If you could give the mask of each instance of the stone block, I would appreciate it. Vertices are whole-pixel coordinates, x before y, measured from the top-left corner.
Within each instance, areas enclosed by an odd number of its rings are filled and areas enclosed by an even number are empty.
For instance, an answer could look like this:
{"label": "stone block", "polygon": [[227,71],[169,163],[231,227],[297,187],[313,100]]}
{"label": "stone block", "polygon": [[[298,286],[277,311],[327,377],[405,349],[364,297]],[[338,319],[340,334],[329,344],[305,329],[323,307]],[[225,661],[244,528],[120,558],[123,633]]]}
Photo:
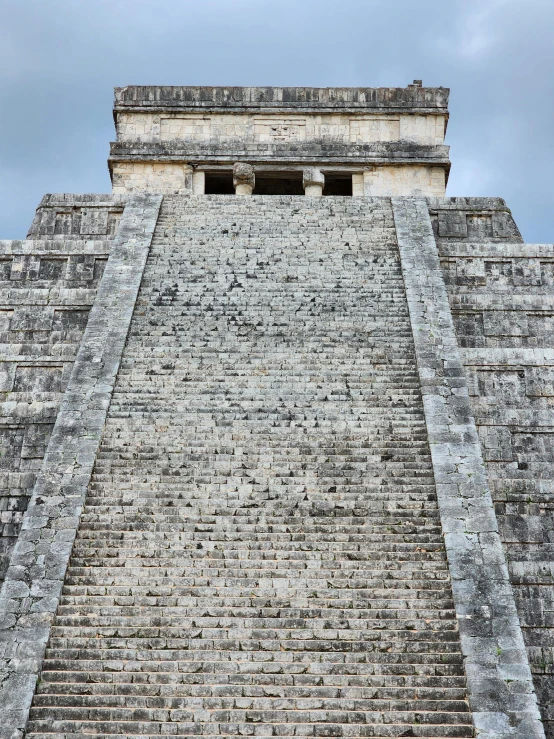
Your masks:
{"label": "stone block", "polygon": [[526,371],[526,392],[529,397],[554,397],[554,367],[529,367]]}
{"label": "stone block", "polygon": [[100,235],[106,235],[108,232],[108,209],[92,208],[91,209],[83,208],[81,211],[80,234],[89,236]]}
{"label": "stone block", "polygon": [[527,314],[523,311],[497,310],[495,311],[485,311],[483,315],[483,328],[485,336],[528,336],[530,332],[529,329],[529,322]]}
{"label": "stone block", "polygon": [[467,228],[467,234],[469,241],[487,241],[493,238],[492,214],[469,214],[466,216]]}
{"label": "stone block", "polygon": [[526,394],[526,373],[522,370],[516,370],[511,368],[491,369],[482,369],[478,368],[476,371],[477,389],[477,395],[484,397],[492,397],[500,399],[507,404],[519,403],[523,402]]}
{"label": "stone block", "polygon": [[510,461],[513,459],[512,436],[508,428],[500,426],[481,426],[478,430],[482,448],[484,461]]}
{"label": "stone block", "polygon": [[62,367],[47,365],[20,365],[16,368],[12,392],[31,393],[61,392],[62,388]]}
{"label": "stone block", "polygon": [[439,211],[438,218],[438,235],[442,238],[467,238],[468,234],[466,214],[454,211]]}
{"label": "stone block", "polygon": [[514,236],[519,236],[519,232],[511,214],[507,212],[494,212],[492,215],[492,235],[496,238],[504,239],[505,238],[510,238]]}
{"label": "stone block", "polygon": [[515,259],[513,262],[513,275],[514,285],[529,286],[538,286],[542,284],[541,277],[541,267],[540,260],[536,259]]}
{"label": "stone block", "polygon": [[478,286],[486,284],[486,276],[485,263],[483,259],[458,259],[456,263],[456,283],[459,285]]}

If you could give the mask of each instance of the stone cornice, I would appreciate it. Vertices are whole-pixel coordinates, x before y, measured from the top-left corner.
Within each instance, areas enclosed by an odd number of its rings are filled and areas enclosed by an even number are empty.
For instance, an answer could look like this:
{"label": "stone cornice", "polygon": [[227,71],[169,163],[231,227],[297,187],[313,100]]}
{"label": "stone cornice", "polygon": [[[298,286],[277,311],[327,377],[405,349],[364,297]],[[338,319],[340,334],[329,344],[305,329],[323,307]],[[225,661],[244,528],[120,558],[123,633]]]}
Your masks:
{"label": "stone cornice", "polygon": [[448,114],[449,89],[420,87],[415,85],[404,88],[369,88],[253,87],[133,86],[115,87],[114,112],[130,110],[176,110],[243,111],[264,110],[316,112],[327,112],[376,110],[389,113],[398,112],[409,113]]}
{"label": "stone cornice", "polygon": [[408,142],[382,142],[362,144],[345,144],[325,141],[293,144],[287,143],[246,143],[239,140],[222,144],[215,142],[165,142],[161,143],[125,142],[111,142],[109,163],[128,161],[168,162],[173,161],[212,163],[235,162],[246,158],[250,162],[294,163],[317,162],[323,160],[330,163],[343,163],[347,165],[374,164],[433,164],[450,168],[449,147],[444,145],[436,146],[419,145]]}

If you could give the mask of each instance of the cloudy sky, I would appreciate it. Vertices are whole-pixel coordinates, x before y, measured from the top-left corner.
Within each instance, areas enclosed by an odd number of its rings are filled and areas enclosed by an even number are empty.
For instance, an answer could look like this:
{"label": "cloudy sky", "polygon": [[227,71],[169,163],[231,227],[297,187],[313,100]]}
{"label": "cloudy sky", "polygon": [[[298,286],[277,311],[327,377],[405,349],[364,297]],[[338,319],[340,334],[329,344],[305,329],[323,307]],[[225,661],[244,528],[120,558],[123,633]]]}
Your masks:
{"label": "cloudy sky", "polygon": [[203,85],[403,86],[421,77],[425,85],[451,87],[448,139],[453,164],[447,195],[505,197],[527,242],[554,242],[553,178],[554,174],[554,0],[0,0],[0,72],[2,104],[0,123],[0,238],[24,238],[38,200],[47,192],[110,192],[107,167],[108,143],[114,136],[111,108],[113,87],[130,84]]}

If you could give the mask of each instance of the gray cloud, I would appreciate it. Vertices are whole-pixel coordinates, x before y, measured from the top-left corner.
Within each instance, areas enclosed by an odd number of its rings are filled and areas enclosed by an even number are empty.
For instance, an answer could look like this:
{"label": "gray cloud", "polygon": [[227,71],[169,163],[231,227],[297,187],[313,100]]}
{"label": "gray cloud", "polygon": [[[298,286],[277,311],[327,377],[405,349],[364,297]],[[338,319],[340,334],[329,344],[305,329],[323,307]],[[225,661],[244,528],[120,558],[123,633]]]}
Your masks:
{"label": "gray cloud", "polygon": [[25,234],[38,201],[45,192],[106,192],[111,190],[106,165],[108,143],[114,137],[111,113],[112,87],[127,84],[341,85],[402,86],[420,77],[425,84],[451,87],[451,119],[447,136],[453,163],[448,195],[492,195],[506,198],[527,241],[554,241],[549,175],[554,167],[554,148],[551,131],[554,114],[554,46],[551,41],[554,24],[553,0],[323,0],[96,0],[0,0],[0,81],[4,111],[0,121],[0,237],[17,239]]}

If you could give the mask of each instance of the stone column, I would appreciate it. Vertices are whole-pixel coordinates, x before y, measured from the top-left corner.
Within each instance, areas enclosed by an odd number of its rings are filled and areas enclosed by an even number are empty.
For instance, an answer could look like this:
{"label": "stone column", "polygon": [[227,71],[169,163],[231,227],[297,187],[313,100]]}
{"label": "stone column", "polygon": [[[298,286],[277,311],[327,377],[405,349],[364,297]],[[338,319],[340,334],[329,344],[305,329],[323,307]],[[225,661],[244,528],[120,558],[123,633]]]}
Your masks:
{"label": "stone column", "polygon": [[352,176],[352,196],[357,197],[364,196],[364,173],[354,173]]}
{"label": "stone column", "polygon": [[233,169],[233,183],[236,195],[251,196],[255,185],[255,176],[253,168],[250,164],[239,162],[234,164]]}
{"label": "stone column", "polygon": [[303,185],[306,196],[319,197],[323,195],[323,190],[325,178],[322,172],[319,169],[311,167],[303,170]]}
{"label": "stone column", "polygon": [[195,170],[192,176],[192,191],[193,195],[201,195],[205,194],[205,172],[201,171]]}

